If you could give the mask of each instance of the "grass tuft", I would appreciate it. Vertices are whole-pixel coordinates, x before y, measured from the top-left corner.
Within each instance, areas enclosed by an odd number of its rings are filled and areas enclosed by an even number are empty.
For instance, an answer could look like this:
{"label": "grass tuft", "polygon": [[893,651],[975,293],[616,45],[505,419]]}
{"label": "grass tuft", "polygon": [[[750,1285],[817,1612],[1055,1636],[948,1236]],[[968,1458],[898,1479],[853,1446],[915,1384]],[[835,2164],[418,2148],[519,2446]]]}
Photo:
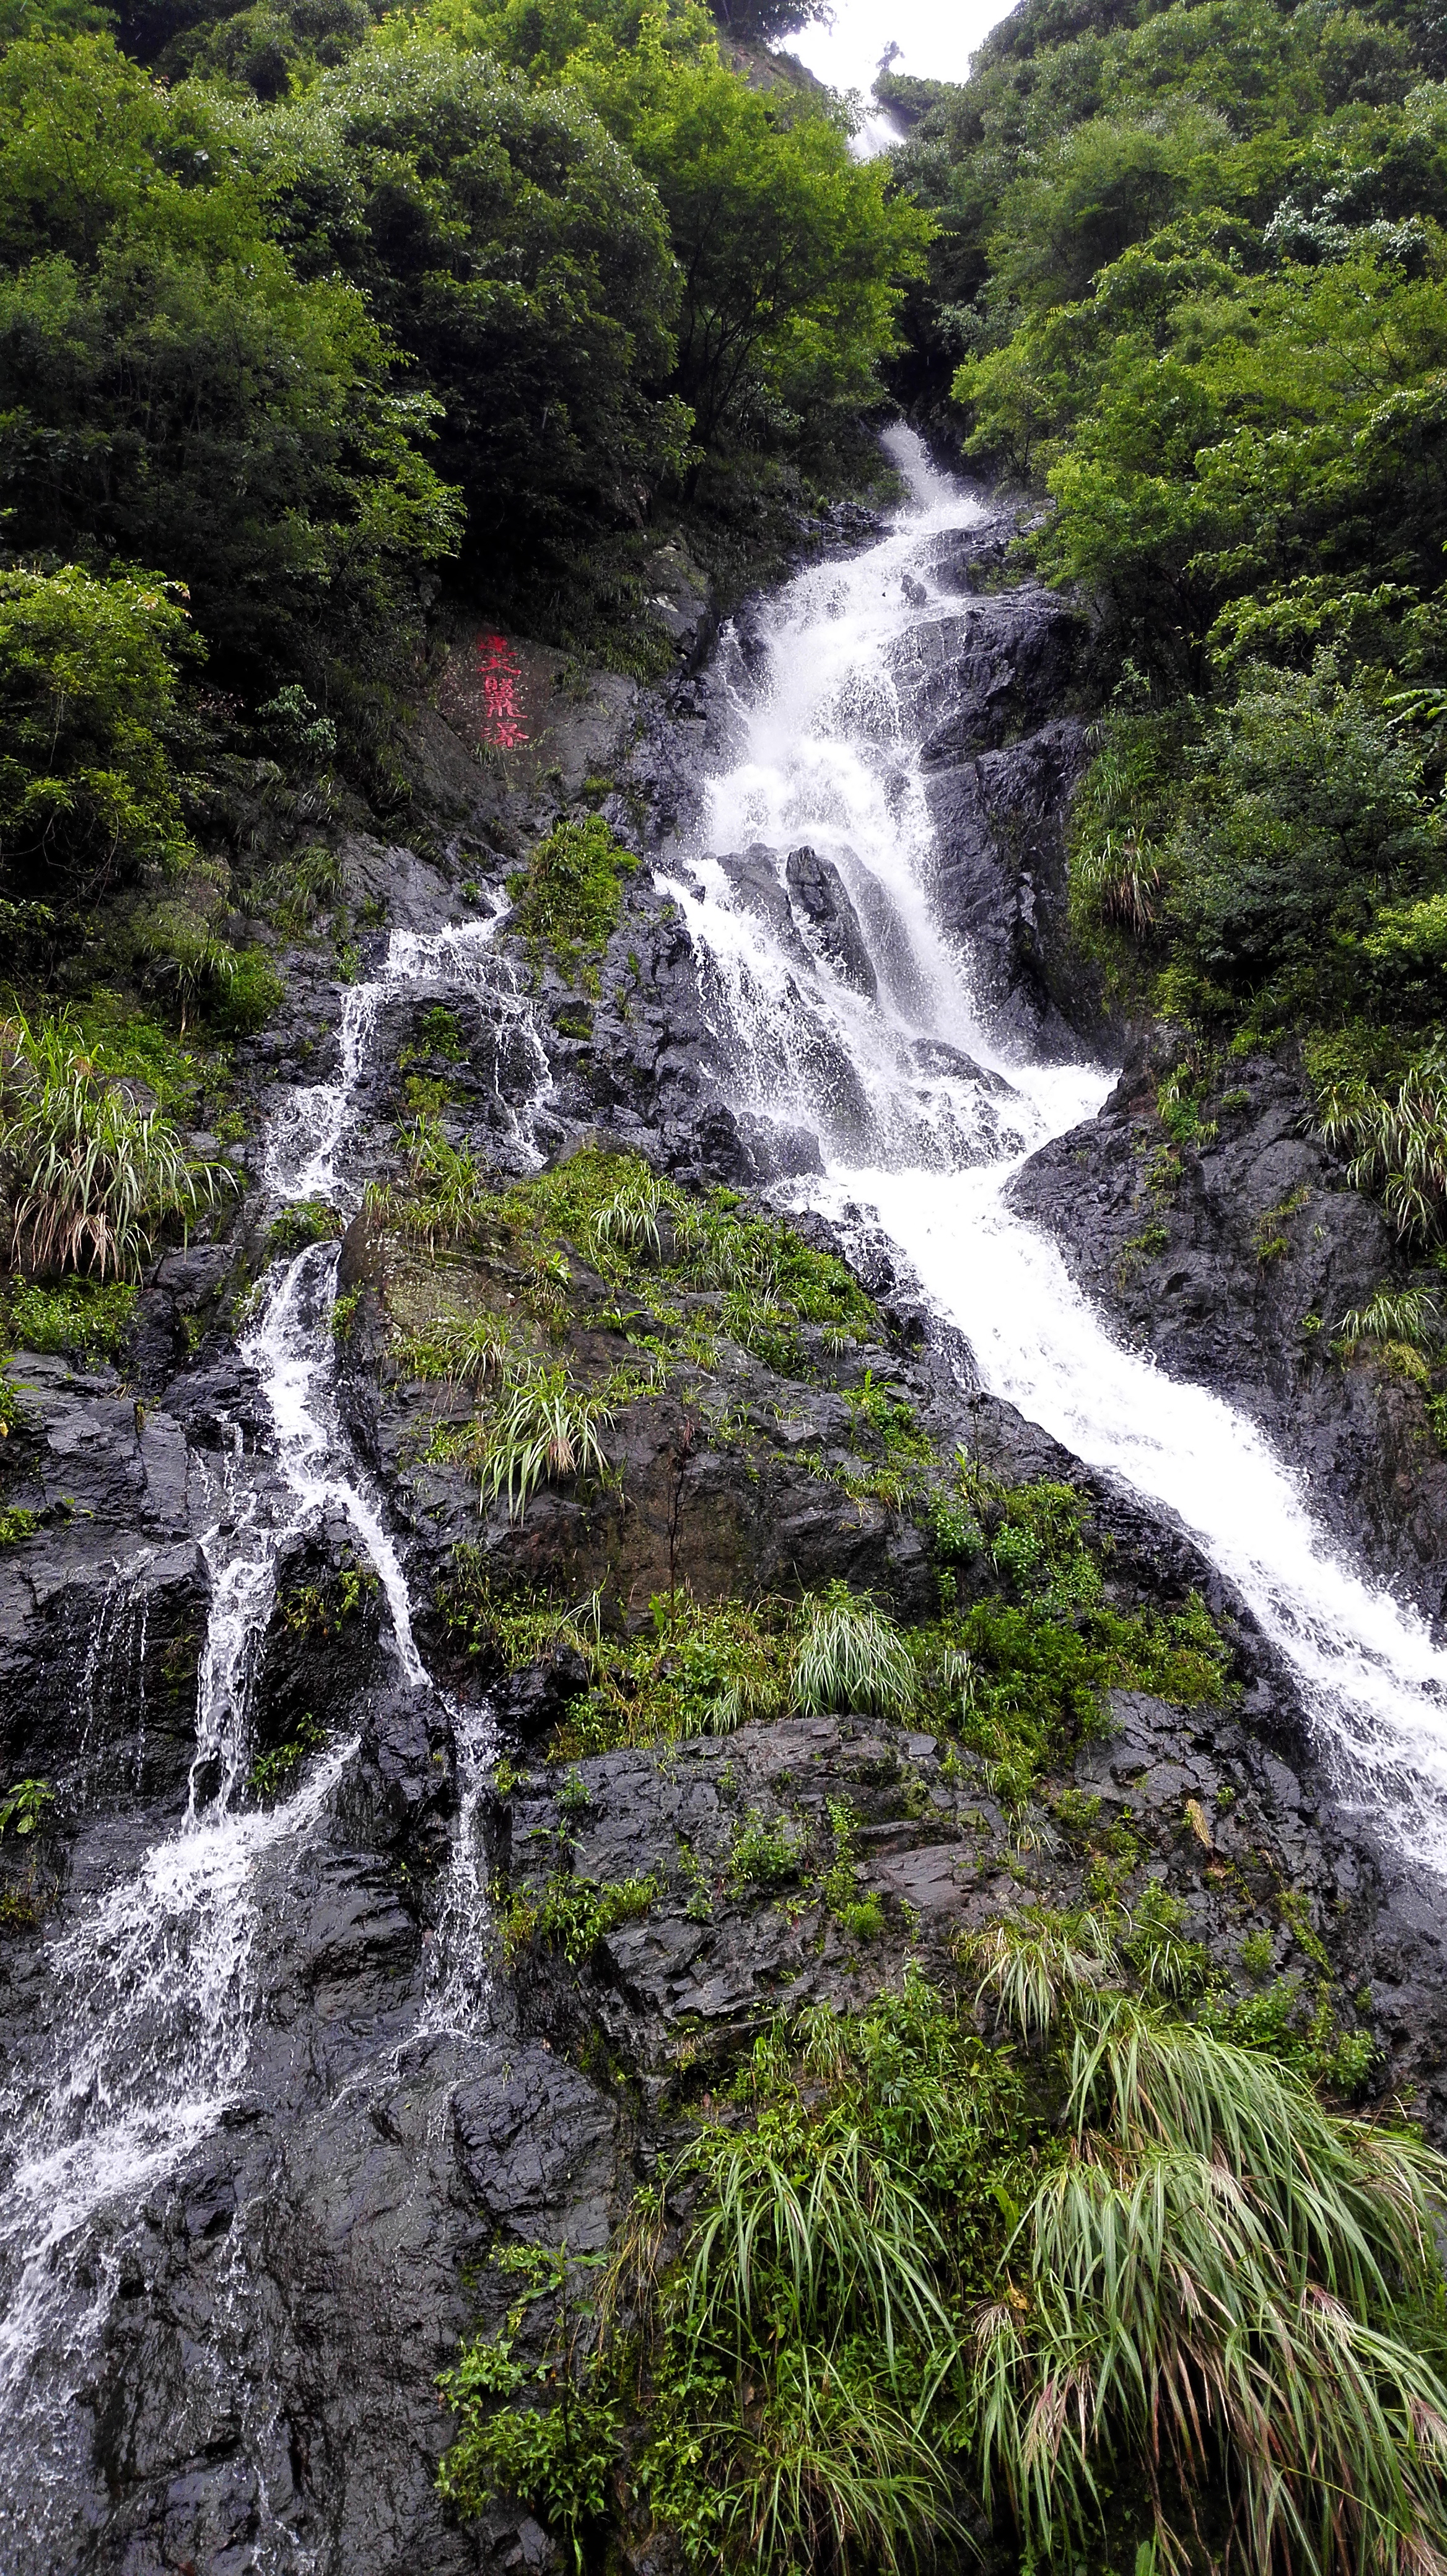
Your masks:
{"label": "grass tuft", "polygon": [[913,1706],[916,1693],[915,1665],[892,1624],[866,1599],[853,1595],[837,1582],[804,1605],[792,1662],[792,1690],[797,1707],[806,1715],[817,1716],[849,1709],[887,1718],[903,1718]]}

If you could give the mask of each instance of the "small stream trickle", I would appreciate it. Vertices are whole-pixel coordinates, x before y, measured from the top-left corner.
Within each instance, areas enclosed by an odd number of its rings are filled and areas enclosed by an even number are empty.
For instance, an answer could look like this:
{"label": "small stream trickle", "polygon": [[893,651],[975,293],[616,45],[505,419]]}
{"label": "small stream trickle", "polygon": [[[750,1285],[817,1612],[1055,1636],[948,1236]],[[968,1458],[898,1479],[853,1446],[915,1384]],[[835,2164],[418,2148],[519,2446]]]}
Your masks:
{"label": "small stream trickle", "polygon": [[[230,1424],[212,1480],[216,1516],[200,1540],[209,1586],[186,1811],[124,1880],[91,1901],[47,1947],[53,2004],[48,2062],[3,2097],[9,2169],[0,2210],[0,2406],[7,2476],[0,2484],[0,2569],[4,2576],[48,2576],[71,2560],[75,2495],[84,2492],[84,2428],[74,2399],[98,2346],[118,2283],[106,2246],[163,2178],[215,2129],[245,2090],[256,1993],[252,1965],[261,1881],[303,1850],[357,1749],[354,1737],[313,1758],[293,1791],[267,1806],[247,1802],[252,1692],[283,1564],[292,1546],[328,1512],[343,1516],[386,1601],[389,1640],[401,1686],[434,1696],[415,1641],[405,1572],[379,1503],[339,1418],[332,1319],[339,1246],[332,1240],[272,1263],[239,1349],[257,1380],[269,1426],[258,1463]],[[485,994],[510,1101],[543,1094],[548,1064],[507,963],[490,952],[491,919],[431,934],[393,933],[379,973],[345,992],[334,1077],[293,1093],[272,1123],[264,1168],[271,1203],[324,1198],[349,1215],[361,1201],[354,1147],[372,1040],[386,1005],[417,986]],[[415,2033],[476,2030],[485,2018],[489,1969],[478,1809],[493,1739],[490,1712],[447,1705],[457,1757],[459,1808]],[[82,1689],[95,1702],[120,1640],[144,1662],[143,1557],[121,1568],[103,1597]]]}

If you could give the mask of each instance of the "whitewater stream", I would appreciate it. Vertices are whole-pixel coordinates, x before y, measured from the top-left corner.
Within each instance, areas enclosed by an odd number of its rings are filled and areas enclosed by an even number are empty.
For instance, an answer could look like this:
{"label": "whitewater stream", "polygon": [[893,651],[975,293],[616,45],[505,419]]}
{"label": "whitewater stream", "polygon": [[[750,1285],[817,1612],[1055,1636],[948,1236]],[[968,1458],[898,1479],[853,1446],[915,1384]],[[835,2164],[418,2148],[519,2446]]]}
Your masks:
{"label": "whitewater stream", "polygon": [[[899,1249],[929,1302],[968,1337],[984,1384],[1086,1461],[1172,1509],[1241,1593],[1294,1670],[1347,1795],[1383,1812],[1408,1850],[1437,1868],[1447,1867],[1447,1661],[1418,1615],[1363,1579],[1325,1538],[1299,1485],[1251,1422],[1214,1394],[1173,1380],[1115,1337],[1072,1281],[1054,1243],[1010,1213],[1006,1184],[1028,1154],[1097,1111],[1114,1077],[1097,1066],[1032,1063],[994,1043],[972,996],[970,958],[941,934],[930,897],[937,863],[919,752],[941,713],[928,685],[969,611],[949,573],[950,537],[987,517],[981,504],[931,464],[913,434],[897,429],[889,439],[911,495],[884,539],[848,562],[813,566],[777,595],[743,656],[724,662],[733,700],[730,757],[707,782],[705,813],[669,883],[703,959],[704,1004],[736,1073],[736,1107],[819,1138],[826,1176],[792,1183],[784,1200],[837,1217],[873,1217]],[[840,869],[869,962],[807,944],[784,896],[786,855],[805,846]]]}
{"label": "whitewater stream", "polygon": [[[1314,1524],[1308,1501],[1253,1427],[1211,1394],[1172,1382],[1115,1339],[1072,1284],[1053,1244],[1010,1214],[1006,1183],[1028,1153],[1095,1112],[1112,1080],[1098,1065],[1029,1063],[993,1042],[972,998],[970,960],[942,935],[933,905],[935,857],[919,752],[940,711],[930,688],[972,611],[947,573],[953,542],[986,514],[900,431],[893,443],[911,495],[884,536],[856,557],[809,568],[772,601],[748,651],[726,636],[721,662],[730,749],[706,780],[699,826],[658,872],[690,923],[702,990],[740,1111],[819,1138],[825,1172],[779,1185],[783,1202],[882,1227],[938,1311],[969,1338],[984,1382],[1085,1460],[1177,1512],[1285,1653],[1350,1791],[1384,1810],[1407,1847],[1438,1867],[1447,1862],[1447,1664],[1420,1621],[1344,1564]],[[404,1565],[340,1417],[333,1376],[337,1245],[323,1242],[270,1265],[240,1347],[261,1391],[261,1433],[225,1425],[201,1547],[210,1586],[188,1797],[117,1884],[97,1861],[46,1947],[53,2002],[41,2048],[10,2063],[0,2104],[6,2155],[0,2217],[0,2576],[54,2576],[82,2553],[76,2498],[92,2493],[84,2403],[118,2288],[117,2245],[167,2177],[244,2102],[257,2013],[256,1937],[356,1754],[356,1738],[334,1739],[272,1805],[247,1800],[256,1668],[286,1557],[324,1517],[345,1519],[356,1555],[381,1586],[396,1690],[438,1700],[416,1649]],[[430,935],[395,932],[377,974],[343,994],[335,1075],[292,1094],[272,1124],[264,1173],[272,1205],[309,1197],[354,1210],[366,1164],[367,1078],[387,1006],[442,987],[474,993],[496,1026],[509,1100],[542,1104],[550,1074],[528,1005],[483,921]],[[410,2039],[479,2032],[487,2016],[486,1915],[477,1809],[493,1745],[488,1711],[448,1708],[460,1805]],[[108,1659],[120,1658],[145,1711],[145,1550],[117,1565],[93,1638],[79,1700],[89,1728]],[[852,901],[858,940],[831,944],[791,854],[806,848],[837,868]],[[203,2367],[238,2382],[251,2288],[240,2261]],[[257,2386],[246,2401],[250,2456],[263,2459],[286,2392]],[[248,2568],[320,2566],[264,2518]],[[527,1147],[529,1108],[512,1111]]]}
{"label": "whitewater stream", "polygon": [[[262,1904],[282,1902],[288,1858],[299,1853],[358,1749],[355,1737],[330,1744],[290,1793],[260,1807],[243,1799],[254,1750],[249,1704],[281,1570],[290,1549],[330,1511],[345,1517],[357,1557],[381,1585],[396,1672],[402,1688],[434,1694],[415,1644],[406,1579],[378,1502],[339,1419],[332,1320],[339,1246],[329,1240],[273,1262],[259,1284],[239,1352],[256,1377],[270,1431],[255,1458],[234,1426],[214,1486],[215,1519],[200,1538],[210,1597],[197,1678],[196,1742],[185,1814],[130,1875],[98,1896],[50,1946],[54,2000],[45,2061],[8,2081],[0,2100],[8,2163],[0,2222],[0,2576],[58,2576],[74,2547],[74,2496],[84,2490],[82,2415],[68,2400],[85,2379],[118,2286],[106,2240],[243,2096],[259,1999],[251,1961]],[[547,1091],[548,1064],[508,965],[490,947],[495,917],[431,935],[394,932],[378,974],[344,993],[335,1075],[291,1094],[267,1138],[264,1182],[269,1205],[319,1199],[348,1214],[359,1205],[358,1102],[379,1017],[389,1002],[420,986],[478,992],[501,1031],[513,1098]],[[457,1759],[459,1810],[428,1958],[428,1988],[414,2036],[476,2028],[487,2006],[485,1878],[476,1809],[494,1744],[489,1711],[446,1705]],[[129,1617],[141,1558],[118,1569],[100,1615],[82,1694]],[[255,2564],[289,2564],[281,2532]]]}

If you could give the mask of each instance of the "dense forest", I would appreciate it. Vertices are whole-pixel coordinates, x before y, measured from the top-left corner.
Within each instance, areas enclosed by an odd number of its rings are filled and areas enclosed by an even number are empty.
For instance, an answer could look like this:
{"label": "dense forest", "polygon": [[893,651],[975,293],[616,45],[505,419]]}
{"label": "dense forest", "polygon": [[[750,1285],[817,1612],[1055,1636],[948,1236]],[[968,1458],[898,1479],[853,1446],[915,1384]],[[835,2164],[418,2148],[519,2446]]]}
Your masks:
{"label": "dense forest", "polygon": [[[349,783],[381,811],[408,793],[391,715],[419,680],[438,568],[485,606],[559,642],[650,663],[633,611],[649,513],[689,512],[705,557],[761,561],[757,530],[838,467],[893,344],[901,282],[920,271],[928,224],[875,168],[851,160],[846,119],[822,91],[751,83],[722,60],[713,21],[691,0],[652,9],[511,1],[491,14],[447,1],[373,22],[356,0],[294,9],[11,12],[0,70],[3,519],[0,823],[5,936],[23,985],[129,982],[191,994],[223,1029],[265,1016],[269,973],[232,943],[235,760],[262,755],[325,800]],[[251,886],[243,911],[284,899]]]}
{"label": "dense forest", "polygon": [[1075,815],[1071,906],[1121,996],[1243,1049],[1288,1029],[1302,1034],[1331,1130],[1354,1148],[1417,1247],[1439,1239],[1447,1180],[1447,1092],[1439,1050],[1447,942],[1442,785],[1447,753],[1447,235],[1447,22],[1425,7],[1346,10],[1208,0],[1198,8],[1022,7],[993,31],[963,88],[886,77],[883,89],[910,125],[898,175],[939,224],[927,286],[911,298],[909,392],[939,419],[963,416],[963,455],[975,469],[1047,491],[1053,506],[1028,551],[1049,581],[1076,587],[1097,620],[1109,697]]}

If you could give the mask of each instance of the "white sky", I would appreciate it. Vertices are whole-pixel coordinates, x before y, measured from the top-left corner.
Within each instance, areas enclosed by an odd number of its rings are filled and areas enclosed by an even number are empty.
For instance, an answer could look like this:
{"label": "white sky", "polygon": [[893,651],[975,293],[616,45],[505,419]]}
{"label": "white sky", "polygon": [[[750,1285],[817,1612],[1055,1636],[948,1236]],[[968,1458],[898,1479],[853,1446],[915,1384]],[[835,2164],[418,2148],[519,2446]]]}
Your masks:
{"label": "white sky", "polygon": [[967,72],[970,55],[1014,0],[834,0],[834,26],[812,25],[782,40],[783,46],[801,59],[817,76],[839,89],[860,88],[867,96],[880,58],[892,40],[901,50],[894,69],[914,77],[962,80]]}

